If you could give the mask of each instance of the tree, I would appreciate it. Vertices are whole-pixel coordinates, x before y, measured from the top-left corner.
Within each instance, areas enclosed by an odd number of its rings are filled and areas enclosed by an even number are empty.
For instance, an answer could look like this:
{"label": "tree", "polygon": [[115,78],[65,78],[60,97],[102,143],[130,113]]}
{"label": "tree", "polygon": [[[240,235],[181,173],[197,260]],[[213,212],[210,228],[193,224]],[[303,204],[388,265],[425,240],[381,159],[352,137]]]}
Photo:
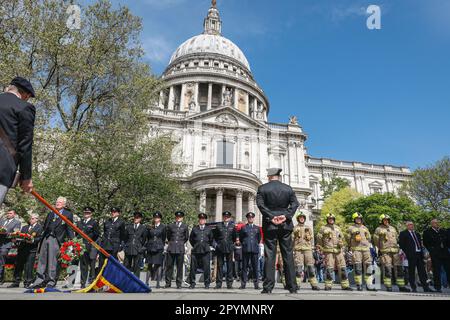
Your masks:
{"label": "tree", "polygon": [[324,179],[320,182],[321,188],[323,191],[323,196],[325,200],[335,192],[339,191],[345,188],[350,187],[350,183],[347,179],[343,178],[337,176],[337,174],[334,174],[331,178],[329,182]]}
{"label": "tree", "polygon": [[402,196],[397,196],[392,193],[388,193],[380,194],[376,193],[371,195],[362,197],[349,202],[345,206],[343,210],[343,215],[347,223],[352,223],[353,221],[351,216],[356,212],[362,214],[365,224],[371,232],[374,232],[379,223],[379,216],[382,214],[388,214],[391,218],[392,224],[400,230],[404,229],[404,222],[410,220],[416,223],[416,229],[422,231],[427,225],[424,221],[424,211],[413,202],[410,198]]}
{"label": "tree", "polygon": [[346,227],[344,214],[344,209],[347,204],[353,200],[358,199],[363,196],[352,188],[347,187],[335,192],[330,196],[326,199],[321,210],[320,219],[316,224],[315,231],[319,231],[320,227],[326,224],[326,217],[330,212],[336,216],[336,224],[341,227],[345,229]]}
{"label": "tree", "polygon": [[417,203],[420,206],[432,216],[438,217],[442,221],[450,221],[450,158],[445,156],[442,160],[438,161],[433,165],[425,168],[420,168],[414,171],[411,180],[405,183],[401,189],[401,194],[411,196]]}

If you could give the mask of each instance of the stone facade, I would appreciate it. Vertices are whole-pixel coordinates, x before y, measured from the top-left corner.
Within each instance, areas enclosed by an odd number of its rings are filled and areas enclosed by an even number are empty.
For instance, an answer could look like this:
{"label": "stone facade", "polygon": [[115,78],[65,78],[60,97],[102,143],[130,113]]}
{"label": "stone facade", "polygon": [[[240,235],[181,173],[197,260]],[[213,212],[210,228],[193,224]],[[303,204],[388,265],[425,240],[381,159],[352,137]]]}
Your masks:
{"label": "stone facade", "polygon": [[393,191],[398,187],[399,183],[410,176],[409,169],[350,162],[312,158],[308,156],[305,146],[307,136],[298,122],[297,117],[292,116],[287,124],[268,123],[269,100],[254,79],[248,62],[241,50],[231,41],[222,36],[220,15],[214,3],[204,22],[204,32],[183,43],[174,53],[162,77],[168,86],[160,94],[159,102],[150,109],[151,128],[149,136],[171,135],[178,144],[173,156],[174,160],[185,165],[185,171],[179,179],[187,186],[198,191],[199,210],[221,220],[221,213],[226,210],[232,212],[236,221],[242,221],[248,211],[257,213],[256,223],[262,223],[255,201],[256,191],[260,184],[267,182],[266,171],[269,167],[282,167],[282,180],[293,187],[303,209],[309,213],[308,223],[312,224],[313,214],[320,210],[322,194],[318,183],[322,178],[327,179],[334,173],[351,180],[353,186],[362,193]]}

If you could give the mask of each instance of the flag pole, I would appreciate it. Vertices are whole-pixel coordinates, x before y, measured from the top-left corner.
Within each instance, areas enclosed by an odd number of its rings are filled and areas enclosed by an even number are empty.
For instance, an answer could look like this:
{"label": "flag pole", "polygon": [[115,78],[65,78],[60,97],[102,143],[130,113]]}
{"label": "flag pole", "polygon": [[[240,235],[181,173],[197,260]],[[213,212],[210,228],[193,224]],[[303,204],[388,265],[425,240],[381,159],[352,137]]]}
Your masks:
{"label": "flag pole", "polygon": [[80,229],[66,217],[63,215],[51,205],[40,195],[35,191],[33,190],[32,189],[31,193],[33,196],[58,216],[74,230],[92,245],[101,253],[108,259],[111,255],[107,252],[94,241]]}

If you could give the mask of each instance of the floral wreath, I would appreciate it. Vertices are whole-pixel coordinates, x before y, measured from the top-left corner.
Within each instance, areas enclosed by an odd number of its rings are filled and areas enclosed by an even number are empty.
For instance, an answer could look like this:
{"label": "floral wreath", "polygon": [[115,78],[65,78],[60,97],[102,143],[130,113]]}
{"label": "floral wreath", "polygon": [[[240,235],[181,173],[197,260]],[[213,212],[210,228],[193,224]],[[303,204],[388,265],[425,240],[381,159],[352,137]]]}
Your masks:
{"label": "floral wreath", "polygon": [[60,254],[58,259],[60,263],[62,268],[66,268],[70,265],[72,261],[81,257],[84,253],[86,249],[84,244],[82,240],[80,239],[76,239],[65,242],[61,247],[60,250]]}

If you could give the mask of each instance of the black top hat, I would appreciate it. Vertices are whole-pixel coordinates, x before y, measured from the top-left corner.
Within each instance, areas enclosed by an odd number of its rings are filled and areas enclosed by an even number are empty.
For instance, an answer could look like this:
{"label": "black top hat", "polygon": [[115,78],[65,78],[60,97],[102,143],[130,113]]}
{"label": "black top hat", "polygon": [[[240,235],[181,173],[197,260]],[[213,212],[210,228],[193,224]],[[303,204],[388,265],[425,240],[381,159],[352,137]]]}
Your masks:
{"label": "black top hat", "polygon": [[119,212],[120,213],[121,212],[120,208],[116,207],[112,207],[110,211],[111,212]]}
{"label": "black top hat", "polygon": [[231,212],[227,211],[223,212],[222,216],[223,214],[223,216],[227,216],[231,217],[232,216]]}
{"label": "black top hat", "polygon": [[143,214],[141,212],[136,211],[136,213],[135,211],[133,215],[134,217],[135,218],[143,218]]}
{"label": "black top hat", "polygon": [[185,213],[181,211],[177,211],[176,213],[175,211],[175,216],[178,217],[184,217],[185,215]]}
{"label": "black top hat", "polygon": [[162,220],[162,216],[161,212],[158,211],[153,213],[153,218],[161,218]]}
{"label": "black top hat", "polygon": [[250,217],[254,218],[255,216],[256,215],[252,212],[250,212],[246,214],[247,219],[248,218]]}
{"label": "black top hat", "polygon": [[207,214],[203,213],[199,213],[201,214],[198,214],[198,218],[201,219],[207,219]]}
{"label": "black top hat", "polygon": [[85,207],[84,206],[83,212],[86,213],[88,212],[93,213],[95,210],[91,207],[87,207],[89,206]]}
{"label": "black top hat", "polygon": [[20,88],[21,89],[29,93],[34,99],[35,95],[35,92],[30,82],[24,78],[20,77],[15,77],[11,82],[10,84]]}

